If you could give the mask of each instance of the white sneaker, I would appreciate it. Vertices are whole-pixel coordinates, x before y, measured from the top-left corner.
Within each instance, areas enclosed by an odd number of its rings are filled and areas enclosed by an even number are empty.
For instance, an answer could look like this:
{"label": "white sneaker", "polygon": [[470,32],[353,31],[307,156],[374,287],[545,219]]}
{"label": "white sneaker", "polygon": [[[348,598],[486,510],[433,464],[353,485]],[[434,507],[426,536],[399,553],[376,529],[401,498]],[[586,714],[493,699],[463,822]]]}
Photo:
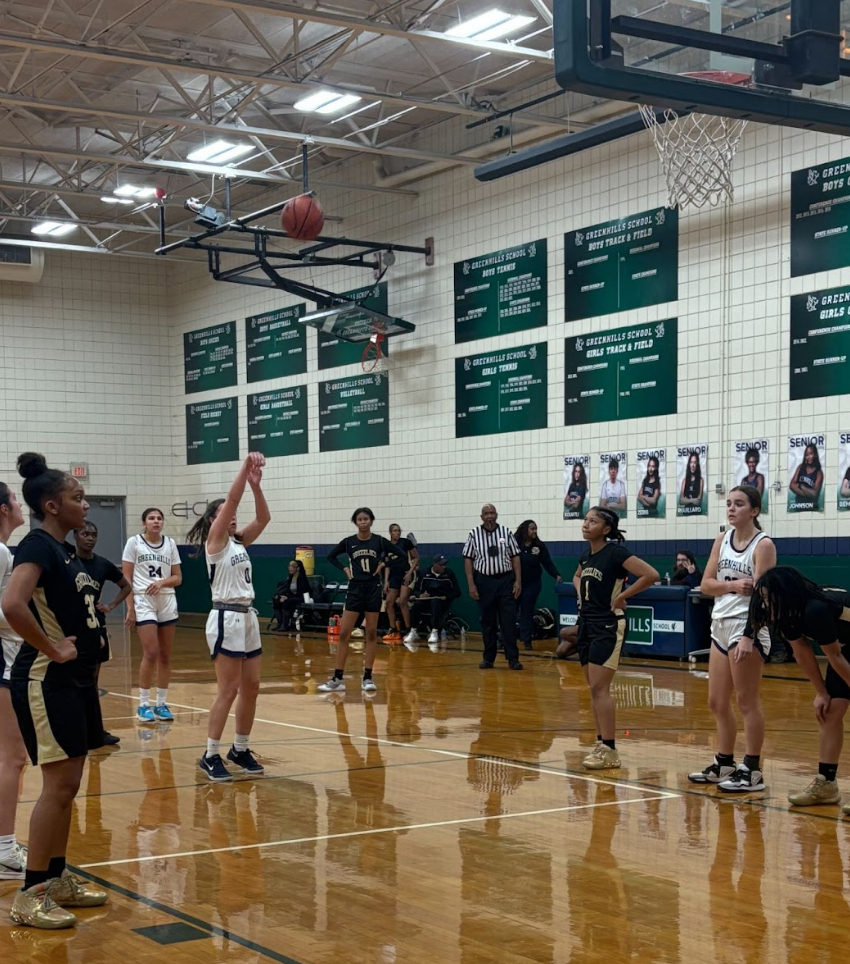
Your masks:
{"label": "white sneaker", "polygon": [[23,879],[25,875],[27,854],[27,850],[25,846],[16,843],[11,851],[5,856],[0,859],[0,880],[14,880]]}
{"label": "white sneaker", "polygon": [[350,634],[352,638],[363,638],[365,634],[363,629],[359,627],[352,629],[351,634]]}
{"label": "white sneaker", "polygon": [[372,678],[366,679],[365,677],[362,681],[362,691],[365,693],[373,693],[377,692],[377,686]]}
{"label": "white sneaker", "polygon": [[317,690],[323,692],[339,692],[345,690],[345,683],[344,679],[331,678],[331,679],[317,687]]}
{"label": "white sneaker", "polygon": [[432,630],[429,635],[427,642],[430,644],[437,643],[439,640],[439,636],[436,630]]}
{"label": "white sneaker", "polygon": [[404,643],[414,643],[418,641],[419,637],[418,633],[415,629],[411,629],[404,638]]}

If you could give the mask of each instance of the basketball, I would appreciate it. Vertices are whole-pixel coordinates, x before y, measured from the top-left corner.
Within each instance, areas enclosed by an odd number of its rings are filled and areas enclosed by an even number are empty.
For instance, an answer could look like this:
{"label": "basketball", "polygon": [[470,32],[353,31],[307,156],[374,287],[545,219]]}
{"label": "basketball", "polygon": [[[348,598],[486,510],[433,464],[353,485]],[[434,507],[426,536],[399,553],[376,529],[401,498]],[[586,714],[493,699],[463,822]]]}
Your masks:
{"label": "basketball", "polygon": [[315,240],[321,233],[324,226],[324,214],[320,202],[310,195],[306,194],[294,197],[287,202],[281,213],[281,221],[283,230],[292,238],[300,240]]}

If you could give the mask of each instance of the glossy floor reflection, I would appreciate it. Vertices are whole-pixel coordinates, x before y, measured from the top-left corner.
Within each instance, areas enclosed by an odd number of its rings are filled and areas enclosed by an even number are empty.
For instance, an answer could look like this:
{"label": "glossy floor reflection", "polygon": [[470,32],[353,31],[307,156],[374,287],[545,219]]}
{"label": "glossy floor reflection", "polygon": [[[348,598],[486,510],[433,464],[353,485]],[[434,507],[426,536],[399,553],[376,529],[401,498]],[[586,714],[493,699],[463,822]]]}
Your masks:
{"label": "glossy floor reflection", "polygon": [[[0,959],[40,964],[167,961],[423,964],[662,962],[844,962],[850,906],[850,825],[837,806],[791,812],[784,796],[808,782],[816,762],[816,731],[809,689],[794,666],[768,667],[763,690],[768,721],[765,793],[742,801],[690,786],[683,775],[710,762],[714,743],[703,669],[673,664],[626,663],[616,682],[623,770],[591,775],[580,767],[592,734],[590,706],[577,664],[531,654],[524,672],[480,671],[473,637],[465,653],[453,642],[442,652],[383,648],[376,670],[378,696],[364,700],[358,682],[361,656],[352,655],[347,697],[316,693],[334,663],[326,639],[265,637],[264,676],[253,745],[268,770],[265,778],[211,786],[196,767],[215,684],[200,629],[180,627],[170,698],[176,719],[172,725],[136,726],[132,681],[138,653],[116,639],[118,658],[103,671],[103,713],[122,745],[91,755],[76,811],[70,860],[111,890],[108,907],[82,912],[76,931],[54,934],[0,925]],[[24,781],[20,826],[23,830],[41,781],[31,770]],[[0,915],[6,921],[15,883],[0,882]]]}

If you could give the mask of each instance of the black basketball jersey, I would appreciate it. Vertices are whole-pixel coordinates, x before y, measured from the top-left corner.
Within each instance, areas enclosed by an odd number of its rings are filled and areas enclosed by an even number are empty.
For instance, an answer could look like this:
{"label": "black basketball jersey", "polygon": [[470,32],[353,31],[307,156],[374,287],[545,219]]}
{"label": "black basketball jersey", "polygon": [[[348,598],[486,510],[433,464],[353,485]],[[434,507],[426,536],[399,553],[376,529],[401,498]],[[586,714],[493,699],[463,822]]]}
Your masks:
{"label": "black basketball jersey", "polygon": [[[106,558],[94,554],[90,559],[80,559],[93,581],[93,588],[96,592],[95,605],[100,601],[106,581],[118,584],[123,577],[122,571]],[[105,614],[98,611],[98,617],[101,627],[105,629]]]}
{"label": "black basketball jersey", "polygon": [[328,560],[339,569],[345,568],[339,561],[340,556],[346,555],[349,560],[349,566],[352,572],[352,582],[372,582],[377,576],[378,566],[385,557],[402,556],[406,561],[406,556],[387,539],[373,534],[366,540],[362,540],[355,534],[343,539],[328,556]]}
{"label": "black basketball jersey", "polygon": [[412,543],[406,538],[400,538],[394,546],[405,555],[401,556],[388,556],[386,560],[386,565],[389,570],[391,575],[401,577],[405,575],[409,566],[409,553],[414,547]]}
{"label": "black basketball jersey", "polygon": [[55,642],[65,637],[76,636],[77,659],[61,664],[51,660],[25,640],[12,669],[12,680],[53,680],[92,684],[101,645],[101,628],[96,606],[100,594],[93,579],[71,545],[58,541],[42,529],[34,529],[27,534],[16,549],[14,566],[29,563],[41,566],[41,574],[29,605],[31,611],[46,635]]}
{"label": "black basketball jersey", "polygon": [[796,626],[790,624],[778,625],[777,629],[785,639],[792,640],[805,638],[821,646],[839,642],[845,655],[850,651],[850,594],[846,590],[835,588],[821,588],[822,597],[814,594],[808,597],[803,614],[802,625]]}
{"label": "black basketball jersey", "polygon": [[593,616],[610,616],[612,612],[612,602],[622,592],[627,575],[627,571],[623,564],[634,554],[621,544],[612,542],[606,544],[598,552],[593,553],[586,549],[579,562],[581,570],[580,581],[580,613],[582,618]]}

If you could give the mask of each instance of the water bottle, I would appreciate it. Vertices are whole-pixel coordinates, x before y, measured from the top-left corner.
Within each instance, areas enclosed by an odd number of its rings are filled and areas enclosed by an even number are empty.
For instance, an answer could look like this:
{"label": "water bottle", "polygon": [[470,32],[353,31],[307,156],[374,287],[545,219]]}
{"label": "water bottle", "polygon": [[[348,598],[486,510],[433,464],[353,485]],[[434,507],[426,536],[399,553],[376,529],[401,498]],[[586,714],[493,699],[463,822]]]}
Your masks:
{"label": "water bottle", "polygon": [[666,572],[664,578],[664,584],[668,586],[670,585],[670,576],[669,572]]}

